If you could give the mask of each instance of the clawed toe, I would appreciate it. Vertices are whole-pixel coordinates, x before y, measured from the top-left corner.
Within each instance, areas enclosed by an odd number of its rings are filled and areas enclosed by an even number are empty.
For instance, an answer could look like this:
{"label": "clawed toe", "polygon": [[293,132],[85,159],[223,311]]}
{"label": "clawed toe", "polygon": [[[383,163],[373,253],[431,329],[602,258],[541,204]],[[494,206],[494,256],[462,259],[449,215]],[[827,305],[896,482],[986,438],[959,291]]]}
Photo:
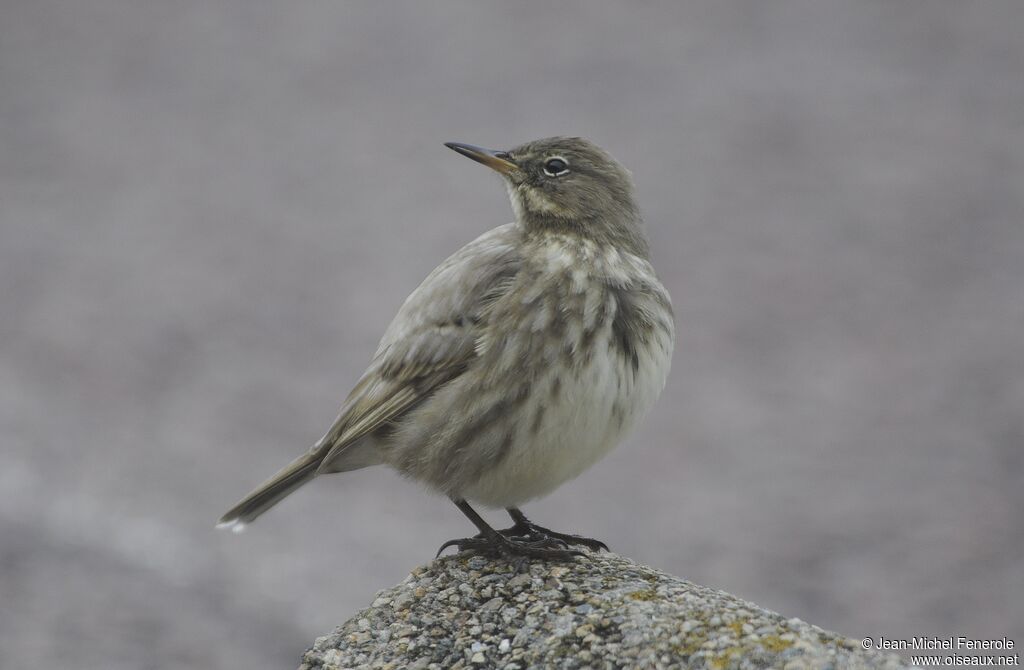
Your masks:
{"label": "clawed toe", "polygon": [[559,543],[562,547],[583,546],[593,551],[608,551],[607,545],[599,540],[572,534],[560,533],[531,523],[528,525],[518,524],[509,528],[497,531],[507,538],[528,540],[532,541],[543,540]]}
{"label": "clawed toe", "polygon": [[437,557],[446,549],[453,546],[460,552],[472,552],[484,555],[516,559],[517,566],[521,568],[525,558],[537,558],[551,560],[569,560],[578,556],[589,555],[571,547],[580,545],[595,552],[608,549],[604,543],[598,540],[570,534],[558,533],[534,524],[517,508],[506,508],[515,524],[511,527],[497,532],[463,499],[453,499],[454,504],[471,520],[481,532],[474,537],[449,540],[443,544],[437,552]]}
{"label": "clawed toe", "polygon": [[454,539],[447,541],[441,545],[435,555],[435,559],[439,557],[446,549],[453,546],[457,547],[458,552],[464,551],[465,546],[475,538],[460,538],[458,539]]}
{"label": "clawed toe", "polygon": [[478,536],[451,540],[443,544],[438,551],[438,557],[447,547],[456,546],[459,553],[471,552],[487,556],[506,558],[537,558],[551,560],[569,560],[578,556],[587,556],[583,552],[567,548],[568,544],[557,538],[530,539],[516,536],[507,536],[496,533],[491,537]]}
{"label": "clawed toe", "polygon": [[583,546],[593,551],[610,551],[604,542],[593,538],[589,538],[572,534],[565,534],[559,533],[545,529],[538,528],[538,530],[549,537],[563,542],[568,546]]}

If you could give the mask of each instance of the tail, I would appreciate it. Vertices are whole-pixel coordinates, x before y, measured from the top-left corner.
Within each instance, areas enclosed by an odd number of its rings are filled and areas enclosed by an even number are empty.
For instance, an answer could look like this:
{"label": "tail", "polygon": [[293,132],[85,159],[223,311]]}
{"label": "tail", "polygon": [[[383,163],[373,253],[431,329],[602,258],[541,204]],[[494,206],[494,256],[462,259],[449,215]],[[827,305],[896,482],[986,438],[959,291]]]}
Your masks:
{"label": "tail", "polygon": [[223,515],[217,524],[217,528],[227,528],[237,533],[241,532],[247,525],[315,476],[324,454],[325,450],[315,448],[296,459],[252,492],[244,499]]}

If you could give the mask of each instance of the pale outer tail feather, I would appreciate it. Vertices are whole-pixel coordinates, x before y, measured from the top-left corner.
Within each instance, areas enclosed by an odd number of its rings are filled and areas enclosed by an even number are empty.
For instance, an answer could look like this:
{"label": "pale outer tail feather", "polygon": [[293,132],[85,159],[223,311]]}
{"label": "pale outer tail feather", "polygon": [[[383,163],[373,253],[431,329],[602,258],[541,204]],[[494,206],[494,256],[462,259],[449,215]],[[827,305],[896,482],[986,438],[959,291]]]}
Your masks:
{"label": "pale outer tail feather", "polygon": [[365,437],[350,444],[327,464],[323,462],[331,450],[321,442],[314,446],[311,450],[294,460],[247,496],[221,517],[216,527],[222,529],[229,529],[236,533],[242,532],[247,525],[318,474],[345,472],[381,464],[383,461],[373,438]]}
{"label": "pale outer tail feather", "polygon": [[237,533],[242,531],[246,525],[268,510],[316,475],[325,450],[317,449],[305,454],[296,459],[260,486],[222,516],[216,527],[229,529]]}

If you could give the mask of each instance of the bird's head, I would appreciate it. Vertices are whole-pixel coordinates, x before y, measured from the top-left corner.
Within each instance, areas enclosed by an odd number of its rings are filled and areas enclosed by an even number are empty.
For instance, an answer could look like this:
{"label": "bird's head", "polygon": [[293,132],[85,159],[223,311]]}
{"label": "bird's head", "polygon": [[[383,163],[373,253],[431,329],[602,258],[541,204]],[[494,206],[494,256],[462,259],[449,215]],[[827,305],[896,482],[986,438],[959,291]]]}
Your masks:
{"label": "bird's head", "polygon": [[460,143],[445,143],[449,148],[495,170],[503,176],[518,220],[528,229],[569,230],[600,240],[608,240],[625,245],[632,251],[646,255],[646,244],[641,229],[641,220],[633,198],[633,188],[630,173],[602,149],[586,139],[575,137],[552,137],[526,143],[508,150],[493,150]]}

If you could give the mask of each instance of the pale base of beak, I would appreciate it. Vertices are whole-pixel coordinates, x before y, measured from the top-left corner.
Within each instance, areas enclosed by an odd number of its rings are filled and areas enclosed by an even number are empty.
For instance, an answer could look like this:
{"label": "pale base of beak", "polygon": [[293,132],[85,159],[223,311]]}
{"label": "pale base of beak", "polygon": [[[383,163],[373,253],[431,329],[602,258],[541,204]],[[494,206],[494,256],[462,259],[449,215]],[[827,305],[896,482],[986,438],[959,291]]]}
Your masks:
{"label": "pale base of beak", "polygon": [[504,175],[506,175],[519,168],[517,165],[506,158],[507,153],[462,143],[448,142],[445,146]]}

